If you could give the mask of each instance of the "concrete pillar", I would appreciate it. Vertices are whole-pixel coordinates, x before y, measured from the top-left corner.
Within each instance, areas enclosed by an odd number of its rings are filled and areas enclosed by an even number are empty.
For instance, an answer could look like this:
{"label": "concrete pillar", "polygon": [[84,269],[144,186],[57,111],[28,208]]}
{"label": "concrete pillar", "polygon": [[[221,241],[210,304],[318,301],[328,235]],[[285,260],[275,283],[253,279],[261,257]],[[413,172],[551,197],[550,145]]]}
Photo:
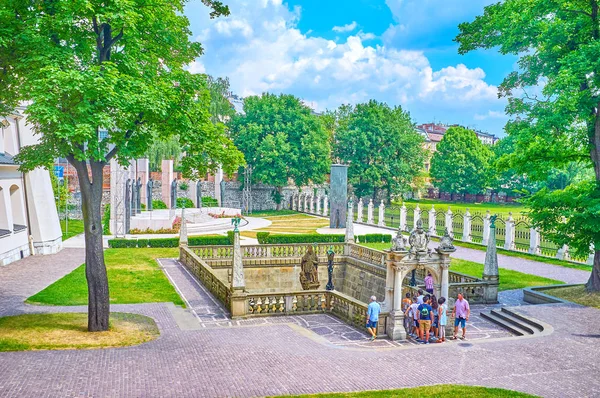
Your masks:
{"label": "concrete pillar", "polygon": [[348,176],[348,166],[337,164],[331,165],[330,182],[330,228],[345,228],[346,216],[348,200]]}
{"label": "concrete pillar", "polygon": [[418,220],[421,218],[421,210],[418,203],[413,211],[413,228],[416,229]]}
{"label": "concrete pillar", "polygon": [[306,213],[307,211],[308,213],[308,201],[307,203],[308,198],[308,194],[304,194],[303,197],[303,202],[302,211]]}
{"label": "concrete pillar", "polygon": [[320,215],[321,213],[321,196],[317,196],[316,209],[316,213]]}
{"label": "concrete pillar", "polygon": [[395,273],[394,268],[393,261],[389,260],[389,255],[388,257],[388,261],[386,261],[387,270],[386,275],[385,295],[384,304],[382,311],[387,312],[391,312],[393,308],[394,290],[394,281]]}
{"label": "concrete pillar", "polygon": [[222,199],[223,194],[222,191],[221,183],[223,180],[223,170],[220,166],[215,174],[215,184],[214,182],[215,190],[215,196],[218,202],[219,207],[223,206]]}
{"label": "concrete pillar", "polygon": [[512,212],[509,212],[509,216],[507,220],[506,219],[505,238],[505,242],[504,249],[509,250],[514,250],[515,248],[515,243],[514,245],[515,237],[515,225],[514,220],[512,216]]}
{"label": "concrete pillar", "polygon": [[463,232],[462,241],[467,242],[472,242],[471,231],[472,217],[470,213],[468,207],[463,217]]}
{"label": "concrete pillar", "polygon": [[312,193],[309,198],[309,209],[311,214],[314,213],[314,197]]}
{"label": "concrete pillar", "polygon": [[137,177],[141,180],[140,195],[142,203],[146,203],[147,193],[147,184],[150,177],[149,159],[137,159]]}
{"label": "concrete pillar", "polygon": [[396,266],[394,274],[393,310],[390,313],[387,327],[388,331],[387,333],[389,338],[394,341],[406,339],[406,331],[404,327],[404,314],[401,307],[402,297],[402,283],[404,276],[403,269]]}
{"label": "concrete pillar", "polygon": [[587,261],[587,265],[593,266],[594,262],[595,252],[595,248],[593,242],[590,246],[590,254]]}
{"label": "concrete pillar", "polygon": [[322,215],[326,217],[328,216],[328,196],[324,196],[323,207],[323,213]]}
{"label": "concrete pillar", "polygon": [[171,199],[171,184],[173,180],[173,160],[162,160],[161,165],[162,174],[161,175],[161,196],[162,200],[166,205],[169,210],[172,206]]}
{"label": "concrete pillar", "polygon": [[353,204],[351,200],[349,203],[348,201],[347,218],[346,223],[345,238],[345,242],[348,243],[354,243],[355,241],[354,237],[353,220]]}
{"label": "concrete pillar", "polygon": [[373,201],[371,198],[370,201],[368,205],[367,218],[367,223],[369,224],[373,224],[374,222],[373,212],[374,208]]}
{"label": "concrete pillar", "polygon": [[179,245],[182,246],[187,246],[188,244],[187,224],[185,216],[185,208],[182,208],[181,223],[180,230],[180,234]]}
{"label": "concrete pillar", "polygon": [[357,207],[357,221],[358,223],[362,223],[363,221],[363,206],[364,206],[362,198],[360,198]]}
{"label": "concrete pillar", "polygon": [[486,215],[483,220],[483,237],[482,244],[487,246],[488,242],[490,233],[490,219],[491,215],[489,210],[487,210]]}
{"label": "concrete pillar", "polygon": [[486,303],[498,303],[498,297],[499,275],[496,241],[496,230],[495,225],[491,225],[489,239],[486,251],[486,255],[484,263],[483,280],[489,283],[485,288],[484,291],[484,299]]}
{"label": "concrete pillar", "polygon": [[562,260],[568,261],[570,258],[569,254],[569,250],[568,245],[565,244],[557,251],[556,258]]}
{"label": "concrete pillar", "polygon": [[445,217],[445,227],[447,230],[450,236],[453,236],[453,231],[452,216],[452,212],[450,208],[449,207]]}
{"label": "concrete pillar", "polygon": [[429,231],[430,235],[435,236],[437,235],[436,224],[436,212],[433,204],[431,209],[428,213],[429,223]]}
{"label": "concrete pillar", "polygon": [[400,210],[400,225],[399,227],[401,231],[407,231],[407,209],[404,203],[403,203]]}
{"label": "concrete pillar", "polygon": [[245,291],[245,279],[240,241],[240,236],[239,231],[237,225],[234,230],[233,255],[232,278],[231,283],[231,287],[232,291]]}
{"label": "concrete pillar", "polygon": [[382,200],[379,207],[379,212],[378,216],[379,216],[378,222],[378,226],[385,226],[385,205],[383,201],[384,200]]}
{"label": "concrete pillar", "polygon": [[534,228],[530,228],[530,243],[529,252],[530,254],[539,255],[541,252],[540,246],[541,240],[539,232]]}
{"label": "concrete pillar", "polygon": [[449,266],[450,266],[449,262],[447,263],[443,262],[442,265],[441,289],[441,297],[445,297],[448,302],[449,290]]}

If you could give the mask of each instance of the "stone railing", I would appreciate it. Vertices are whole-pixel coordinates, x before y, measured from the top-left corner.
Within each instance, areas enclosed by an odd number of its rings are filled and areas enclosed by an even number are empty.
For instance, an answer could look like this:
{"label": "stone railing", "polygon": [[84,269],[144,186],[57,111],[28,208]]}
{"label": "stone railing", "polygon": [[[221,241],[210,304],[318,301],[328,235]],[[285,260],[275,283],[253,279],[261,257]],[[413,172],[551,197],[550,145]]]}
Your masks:
{"label": "stone railing", "polygon": [[481,282],[481,279],[468,275],[452,271],[450,271],[449,274],[449,282],[452,286],[452,284],[473,283],[477,283]]}
{"label": "stone railing", "polygon": [[180,260],[185,267],[217,298],[221,301],[229,311],[231,308],[231,291],[217,276],[211,267],[209,266],[190,248],[183,246],[180,249]]}
{"label": "stone railing", "polygon": [[354,244],[349,244],[349,253],[350,257],[364,261],[368,263],[380,266],[385,268],[386,253],[381,251]]}
{"label": "stone railing", "polygon": [[449,288],[449,296],[453,298],[457,297],[458,293],[462,293],[463,297],[473,304],[486,303],[486,289],[488,285],[485,281],[480,281],[478,282],[452,283],[450,283]]}
{"label": "stone railing", "polygon": [[[306,252],[309,244],[263,244],[255,245],[241,246],[242,254],[242,258],[301,258]],[[226,259],[233,259],[233,246],[197,246],[188,248],[200,258],[205,260]],[[337,256],[344,254],[345,243],[320,243],[312,246],[318,256],[326,256],[331,247]]]}

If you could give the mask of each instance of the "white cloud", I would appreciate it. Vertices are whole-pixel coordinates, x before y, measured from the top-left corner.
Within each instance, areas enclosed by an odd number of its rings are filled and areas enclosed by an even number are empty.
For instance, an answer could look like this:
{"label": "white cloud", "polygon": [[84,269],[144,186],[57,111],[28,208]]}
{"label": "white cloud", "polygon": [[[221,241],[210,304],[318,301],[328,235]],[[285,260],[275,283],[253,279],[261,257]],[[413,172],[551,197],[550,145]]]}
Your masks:
{"label": "white cloud", "polygon": [[485,114],[475,114],[474,117],[475,120],[485,120],[490,118],[501,119],[505,119],[509,117],[503,112],[490,110]]}
{"label": "white cloud", "polygon": [[357,22],[356,21],[352,21],[354,22],[341,26],[335,26],[331,29],[335,32],[350,32],[355,30],[357,26]]}
{"label": "white cloud", "polygon": [[207,72],[203,64],[197,60],[190,63],[187,67],[187,69],[190,73],[195,74],[199,74]]}
{"label": "white cloud", "polygon": [[470,69],[462,64],[449,66],[435,71],[422,51],[409,50],[382,45],[365,45],[374,35],[360,31],[337,42],[320,37],[304,34],[296,27],[302,13],[298,7],[291,9],[280,1],[262,0],[261,7],[256,7],[254,2],[249,0],[230,0],[229,4],[231,11],[231,17],[211,21],[207,16],[201,21],[201,28],[194,30],[206,51],[198,66],[205,67],[207,73],[229,77],[233,91],[243,96],[259,94],[266,91],[290,93],[318,104],[319,110],[336,107],[343,103],[357,103],[373,98],[393,105],[401,104],[410,110],[417,109],[431,110],[432,117],[439,116],[439,112],[455,112],[467,107],[471,116],[475,113],[484,114],[490,109],[498,109],[504,105],[497,98],[497,87],[485,83],[485,73],[481,68]]}

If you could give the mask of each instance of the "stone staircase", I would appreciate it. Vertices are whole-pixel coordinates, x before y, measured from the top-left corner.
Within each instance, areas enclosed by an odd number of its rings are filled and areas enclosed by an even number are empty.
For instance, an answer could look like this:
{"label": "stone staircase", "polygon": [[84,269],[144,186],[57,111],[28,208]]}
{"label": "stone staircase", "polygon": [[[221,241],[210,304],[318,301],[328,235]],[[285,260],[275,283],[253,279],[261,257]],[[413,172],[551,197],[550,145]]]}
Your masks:
{"label": "stone staircase", "polygon": [[495,309],[488,311],[479,313],[481,317],[493,323],[506,329],[517,336],[524,336],[540,334],[545,330],[543,325],[534,320],[519,314],[512,310],[505,307],[499,309]]}

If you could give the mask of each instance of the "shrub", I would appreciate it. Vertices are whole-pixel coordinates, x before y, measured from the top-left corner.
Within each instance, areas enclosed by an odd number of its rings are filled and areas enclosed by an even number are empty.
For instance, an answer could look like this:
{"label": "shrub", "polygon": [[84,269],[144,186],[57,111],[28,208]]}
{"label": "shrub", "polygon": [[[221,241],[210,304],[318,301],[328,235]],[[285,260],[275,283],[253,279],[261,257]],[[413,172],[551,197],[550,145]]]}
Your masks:
{"label": "shrub", "polygon": [[270,234],[269,232],[257,232],[256,236],[259,243],[260,244],[267,244],[268,242],[268,238]]}
{"label": "shrub", "polygon": [[152,200],[152,206],[154,210],[163,209],[167,209],[166,203],[161,200]]}
{"label": "shrub", "polygon": [[[188,238],[188,246],[195,246],[218,245],[228,245],[232,244],[233,238],[232,234],[231,241],[228,236],[197,236]],[[233,231],[228,231],[231,232],[233,235]]]}
{"label": "shrub", "polygon": [[281,244],[304,243],[343,243],[346,235],[338,234],[320,234],[314,233],[312,234],[271,234],[266,237],[266,243],[271,244]]}
{"label": "shrub", "polygon": [[227,231],[227,235],[228,241],[230,245],[233,245],[234,241],[234,231]]}
{"label": "shrub", "polygon": [[205,196],[201,198],[202,202],[202,206],[205,207],[218,207],[218,201],[211,197]]}
{"label": "shrub", "polygon": [[367,234],[365,235],[359,235],[356,237],[358,242],[363,243],[387,243],[391,242],[391,235],[385,234]]}
{"label": "shrub", "polygon": [[183,197],[179,197],[181,198],[177,198],[177,208],[193,208],[195,207],[193,202],[191,199]]}
{"label": "shrub", "polygon": [[102,218],[103,234],[106,235],[110,235],[110,215],[111,217],[110,208],[110,204],[107,204],[104,209],[103,217]]}
{"label": "shrub", "polygon": [[184,182],[181,182],[179,185],[180,190],[187,191],[189,187],[188,183]]}
{"label": "shrub", "polygon": [[141,210],[146,210],[146,205],[143,203],[141,203]]}
{"label": "shrub", "polygon": [[110,239],[112,240],[108,240],[109,247],[112,248],[136,248],[138,243],[137,240],[119,239],[118,239]]}
{"label": "shrub", "polygon": [[179,232],[179,227],[178,229],[168,228],[162,228],[155,230],[148,228],[144,230],[135,228],[131,228],[133,229],[130,229],[129,234],[135,235],[138,234],[174,234]]}
{"label": "shrub", "polygon": [[171,238],[167,238],[149,239],[149,247],[154,248],[161,248],[178,247],[179,245],[179,238],[175,237]]}
{"label": "shrub", "polygon": [[137,247],[140,248],[147,248],[149,244],[150,239],[144,238],[137,240]]}

